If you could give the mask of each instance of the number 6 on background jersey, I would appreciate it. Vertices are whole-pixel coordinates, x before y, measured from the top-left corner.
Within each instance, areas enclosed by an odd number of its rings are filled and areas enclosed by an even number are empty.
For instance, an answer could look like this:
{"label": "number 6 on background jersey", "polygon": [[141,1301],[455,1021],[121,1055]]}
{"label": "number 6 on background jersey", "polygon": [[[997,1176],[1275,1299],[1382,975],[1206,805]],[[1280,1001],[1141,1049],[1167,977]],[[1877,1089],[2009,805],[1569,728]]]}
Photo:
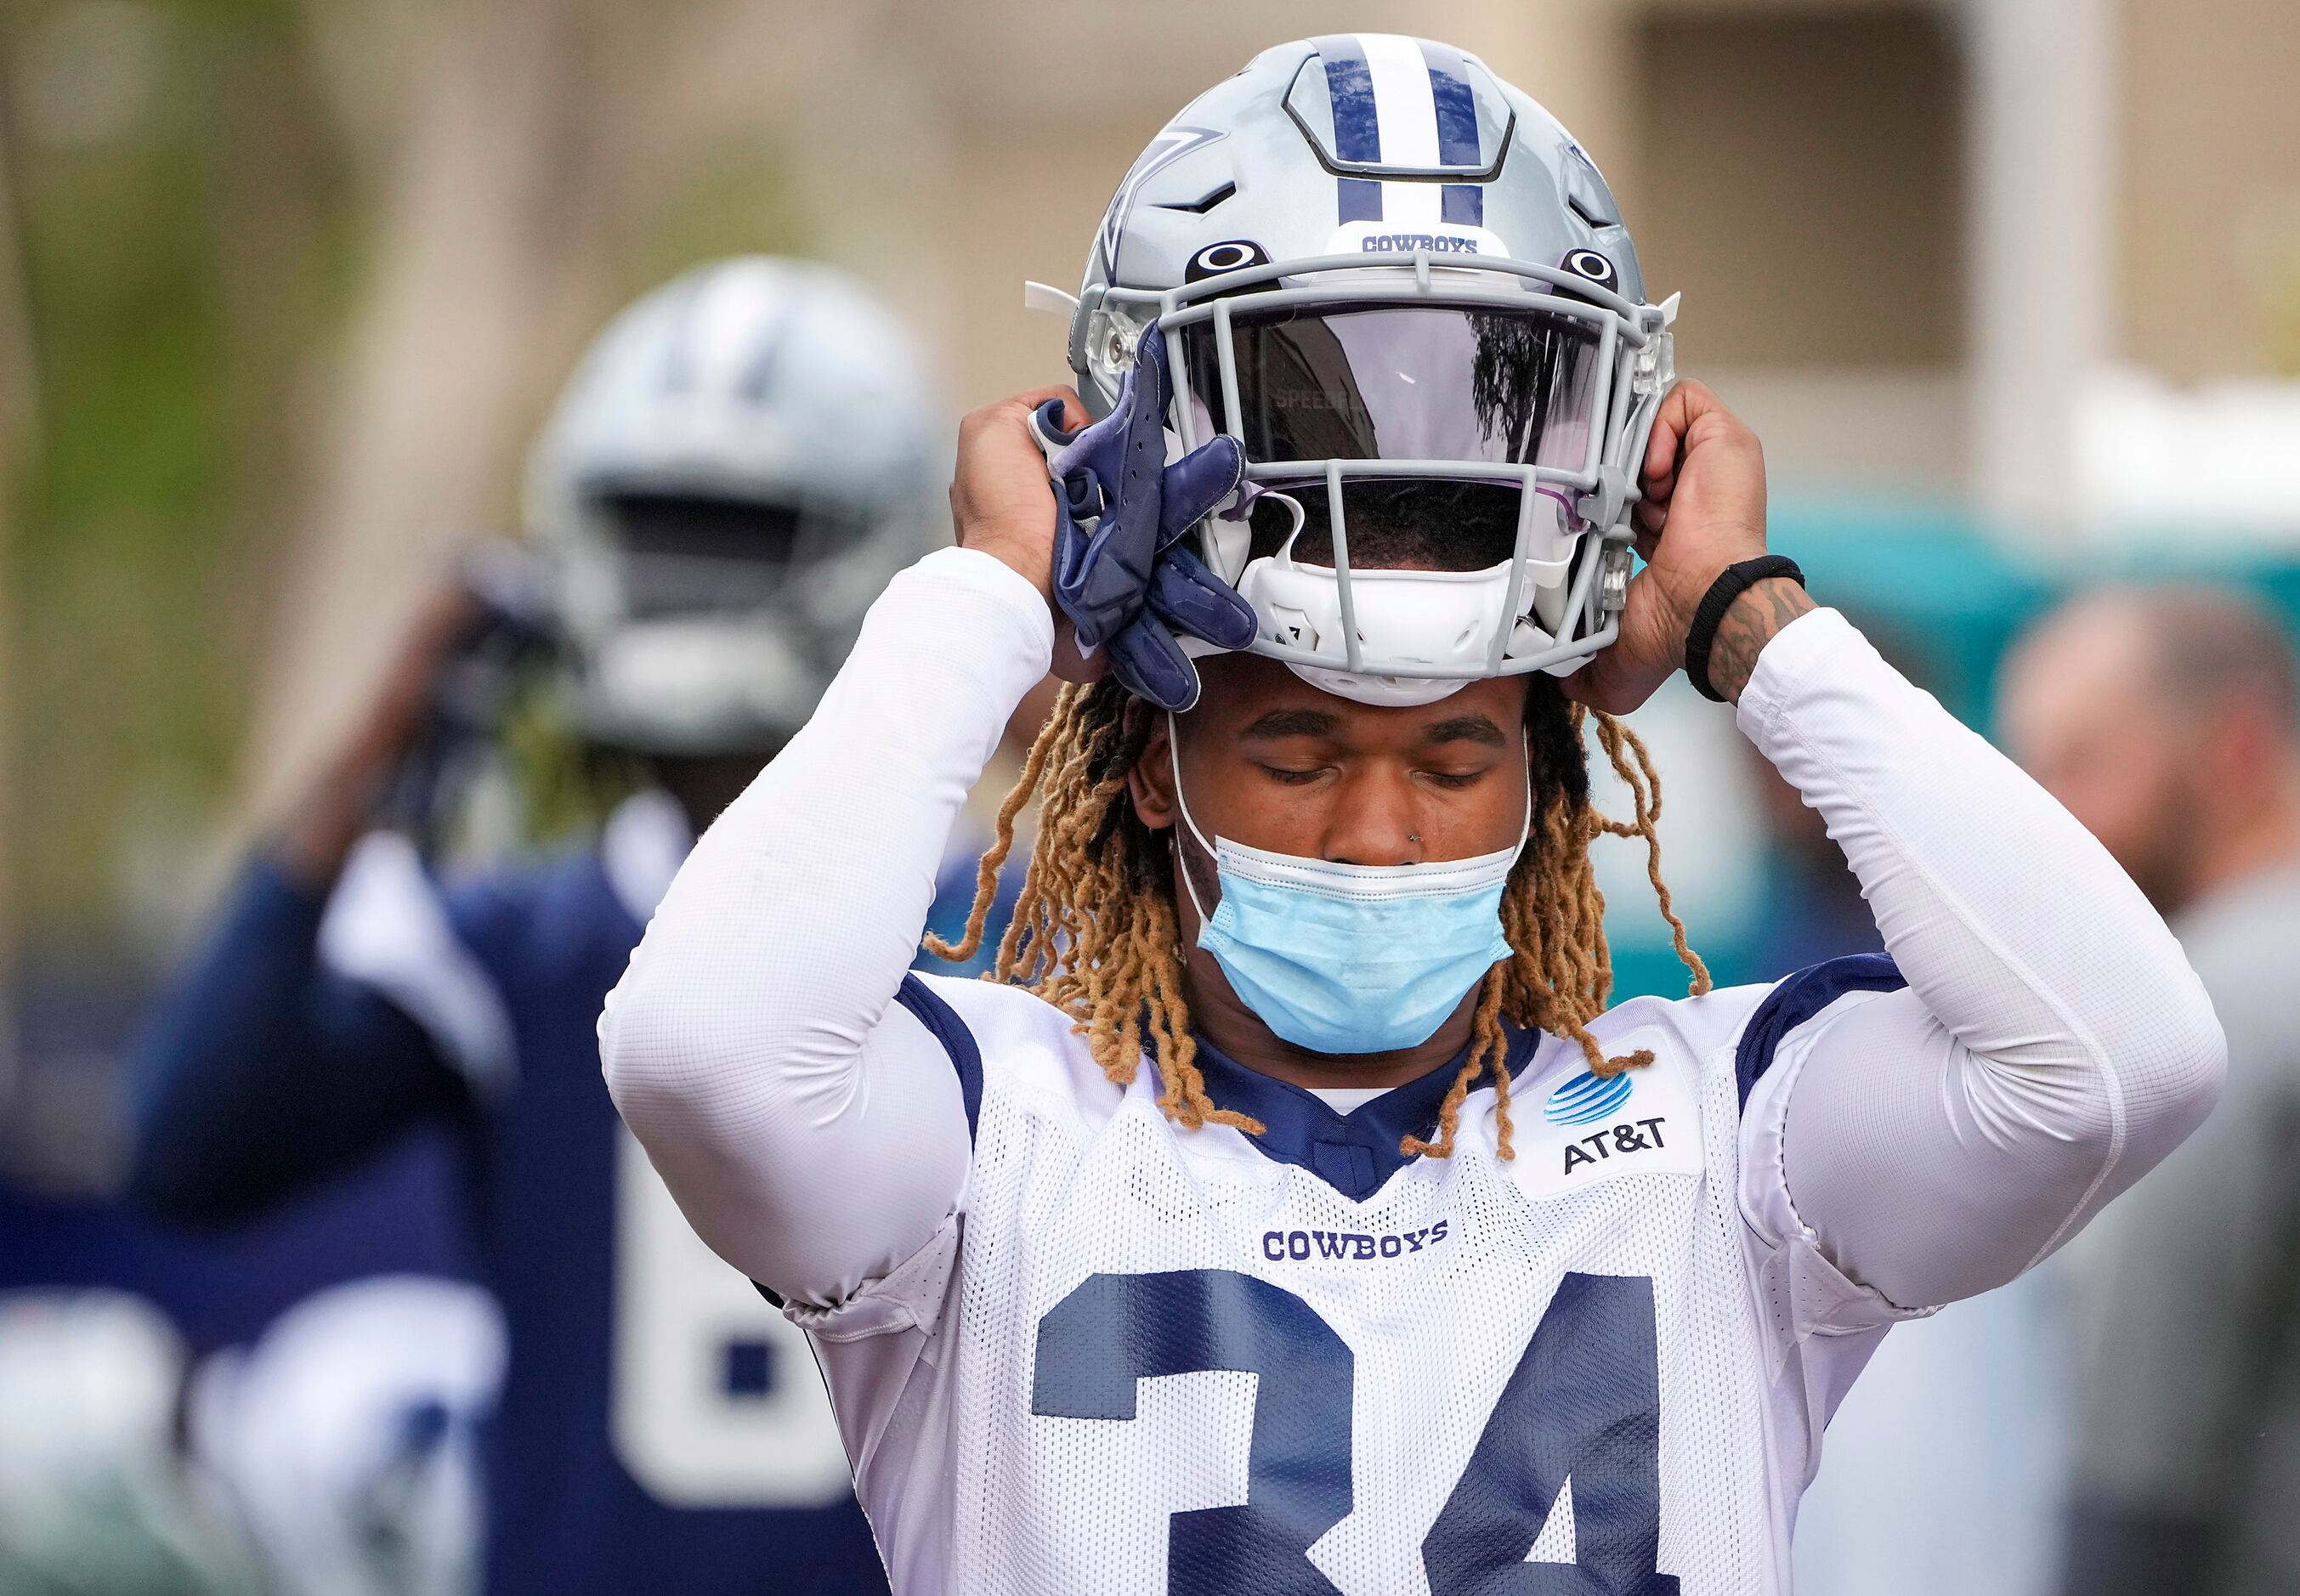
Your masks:
{"label": "number 6 on background jersey", "polygon": [[655,1500],[678,1508],[820,1508],[838,1501],[851,1490],[847,1459],[805,1334],[771,1308],[742,1275],[715,1256],[695,1234],[636,1140],[619,1126],[612,1419],[615,1454],[635,1480]]}

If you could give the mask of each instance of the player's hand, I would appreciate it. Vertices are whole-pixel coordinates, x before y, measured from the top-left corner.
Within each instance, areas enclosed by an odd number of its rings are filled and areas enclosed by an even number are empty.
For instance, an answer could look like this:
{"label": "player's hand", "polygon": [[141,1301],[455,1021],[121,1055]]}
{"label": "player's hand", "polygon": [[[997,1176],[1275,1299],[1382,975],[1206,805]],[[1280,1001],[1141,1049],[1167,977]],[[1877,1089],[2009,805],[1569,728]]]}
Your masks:
{"label": "player's hand", "polygon": [[1107,666],[1104,656],[1084,659],[1079,654],[1073,625],[1054,601],[1052,586],[1056,522],[1055,503],[1045,453],[1029,429],[1029,417],[1037,407],[1056,398],[1062,403],[1064,427],[1081,427],[1090,420],[1073,389],[1064,386],[1034,390],[980,407],[961,421],[955,470],[950,494],[957,544],[994,555],[1033,585],[1047,603],[1056,626],[1054,673],[1066,680],[1084,682],[1097,678]]}
{"label": "player's hand", "polygon": [[[1758,439],[1704,385],[1690,380],[1680,383],[1663,399],[1640,471],[1643,498],[1635,510],[1636,549],[1647,563],[1630,581],[1619,638],[1565,682],[1568,694],[1599,710],[1618,713],[1636,708],[1683,664],[1688,632],[1702,598],[1726,566],[1765,553],[1766,497],[1763,457]],[[1712,662],[1712,683],[1726,692],[1725,672]]]}
{"label": "player's hand", "polygon": [[333,884],[352,845],[369,827],[387,776],[406,754],[424,727],[435,682],[446,661],[479,619],[479,601],[464,583],[445,586],[426,600],[405,632],[381,685],[351,739],[323,772],[290,818],[279,845],[284,865],[298,881],[316,890]]}

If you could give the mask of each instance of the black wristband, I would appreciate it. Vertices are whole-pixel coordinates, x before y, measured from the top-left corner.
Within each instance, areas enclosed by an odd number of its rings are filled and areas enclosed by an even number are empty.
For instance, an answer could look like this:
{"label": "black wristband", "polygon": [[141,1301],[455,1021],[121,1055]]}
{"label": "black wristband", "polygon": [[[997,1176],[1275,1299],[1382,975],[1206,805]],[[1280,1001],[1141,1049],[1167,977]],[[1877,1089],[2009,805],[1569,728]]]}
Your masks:
{"label": "black wristband", "polygon": [[1805,579],[1797,563],[1783,554],[1770,554],[1729,564],[1713,581],[1697,608],[1688,632],[1684,669],[1696,689],[1712,702],[1725,702],[1711,684],[1709,674],[1710,654],[1718,628],[1734,600],[1757,582],[1778,577],[1787,577],[1803,586]]}

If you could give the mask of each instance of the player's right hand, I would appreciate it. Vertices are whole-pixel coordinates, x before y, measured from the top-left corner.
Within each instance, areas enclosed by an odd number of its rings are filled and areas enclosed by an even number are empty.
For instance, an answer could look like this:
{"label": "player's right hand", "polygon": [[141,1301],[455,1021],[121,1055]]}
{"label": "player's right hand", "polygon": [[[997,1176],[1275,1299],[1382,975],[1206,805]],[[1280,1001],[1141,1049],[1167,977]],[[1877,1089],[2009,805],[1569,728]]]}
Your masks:
{"label": "player's right hand", "polygon": [[1072,387],[1059,386],[1033,390],[980,407],[961,421],[955,471],[950,493],[956,540],[960,545],[992,554],[1030,582],[1046,601],[1056,625],[1054,673],[1071,682],[1096,679],[1107,665],[1104,656],[1080,657],[1072,624],[1053,599],[1053,575],[1056,509],[1046,455],[1029,427],[1032,411],[1051,399],[1062,401],[1065,428],[1081,427],[1090,420]]}

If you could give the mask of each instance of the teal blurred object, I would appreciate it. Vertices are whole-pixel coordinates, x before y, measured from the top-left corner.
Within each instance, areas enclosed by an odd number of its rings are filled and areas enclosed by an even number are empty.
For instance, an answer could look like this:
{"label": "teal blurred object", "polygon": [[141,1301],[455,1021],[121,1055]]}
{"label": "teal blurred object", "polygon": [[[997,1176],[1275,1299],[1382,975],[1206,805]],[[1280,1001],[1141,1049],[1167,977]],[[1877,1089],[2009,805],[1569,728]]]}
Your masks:
{"label": "teal blurred object", "polygon": [[1970,511],[1955,505],[1912,498],[1788,499],[1774,507],[1769,530],[1769,544],[1797,560],[1816,598],[1846,611],[1904,670],[1929,688],[1967,724],[1987,727],[1996,665],[2021,628],[2049,604],[2062,586],[2042,564],[2025,558]]}
{"label": "teal blurred object", "polygon": [[2300,635],[2300,550],[2247,550],[2238,559],[2226,560],[2218,567],[2194,573],[2224,577],[2253,587],[2272,603],[2296,635]]}
{"label": "teal blurred object", "polygon": [[1996,669],[2021,630],[2062,598],[2084,587],[2110,581],[2199,581],[2228,583],[2259,594],[2300,635],[2300,544],[2281,546],[2198,526],[2122,533],[2112,544],[2088,540],[2029,552],[2013,536],[1959,505],[1912,498],[1848,496],[1827,500],[1790,498],[1773,508],[1769,544],[1798,561],[1816,597],[1846,611],[1891,653],[1897,645],[1913,651],[1905,664],[1965,722],[1987,730],[1993,726]]}
{"label": "teal blurred object", "polygon": [[[2203,580],[2229,582],[2262,596],[2300,636],[2300,547],[2282,548],[2191,527],[2031,550],[1965,506],[1909,496],[1850,495],[1804,497],[1789,495],[1774,503],[1769,530],[1771,546],[1797,560],[1817,600],[1845,611],[1904,672],[1934,693],[1967,725],[1994,732],[1997,673],[2005,654],[2025,628],[2072,591],[2105,580]],[[1682,994],[1686,981],[1648,900],[1628,893],[1610,907],[1607,928],[1614,954],[1615,997]],[[1787,972],[1757,968],[1754,919],[1788,902],[1791,889],[1776,856],[1738,929],[1693,922],[1688,932],[1721,981],[1770,978]],[[1703,766],[1716,756],[1679,746],[1656,750],[1673,806],[1701,803],[1726,774]],[[1754,823],[1743,846],[1770,852],[1765,832]],[[1671,827],[1663,819],[1664,869]]]}
{"label": "teal blurred object", "polygon": [[2086,580],[2225,582],[2250,590],[2270,604],[2296,636],[2300,636],[2300,546],[2279,547],[2246,537],[2217,536],[2196,528],[2168,528],[2149,534],[2123,536],[2109,552],[2096,556],[2092,573],[2071,573],[2071,588]]}

